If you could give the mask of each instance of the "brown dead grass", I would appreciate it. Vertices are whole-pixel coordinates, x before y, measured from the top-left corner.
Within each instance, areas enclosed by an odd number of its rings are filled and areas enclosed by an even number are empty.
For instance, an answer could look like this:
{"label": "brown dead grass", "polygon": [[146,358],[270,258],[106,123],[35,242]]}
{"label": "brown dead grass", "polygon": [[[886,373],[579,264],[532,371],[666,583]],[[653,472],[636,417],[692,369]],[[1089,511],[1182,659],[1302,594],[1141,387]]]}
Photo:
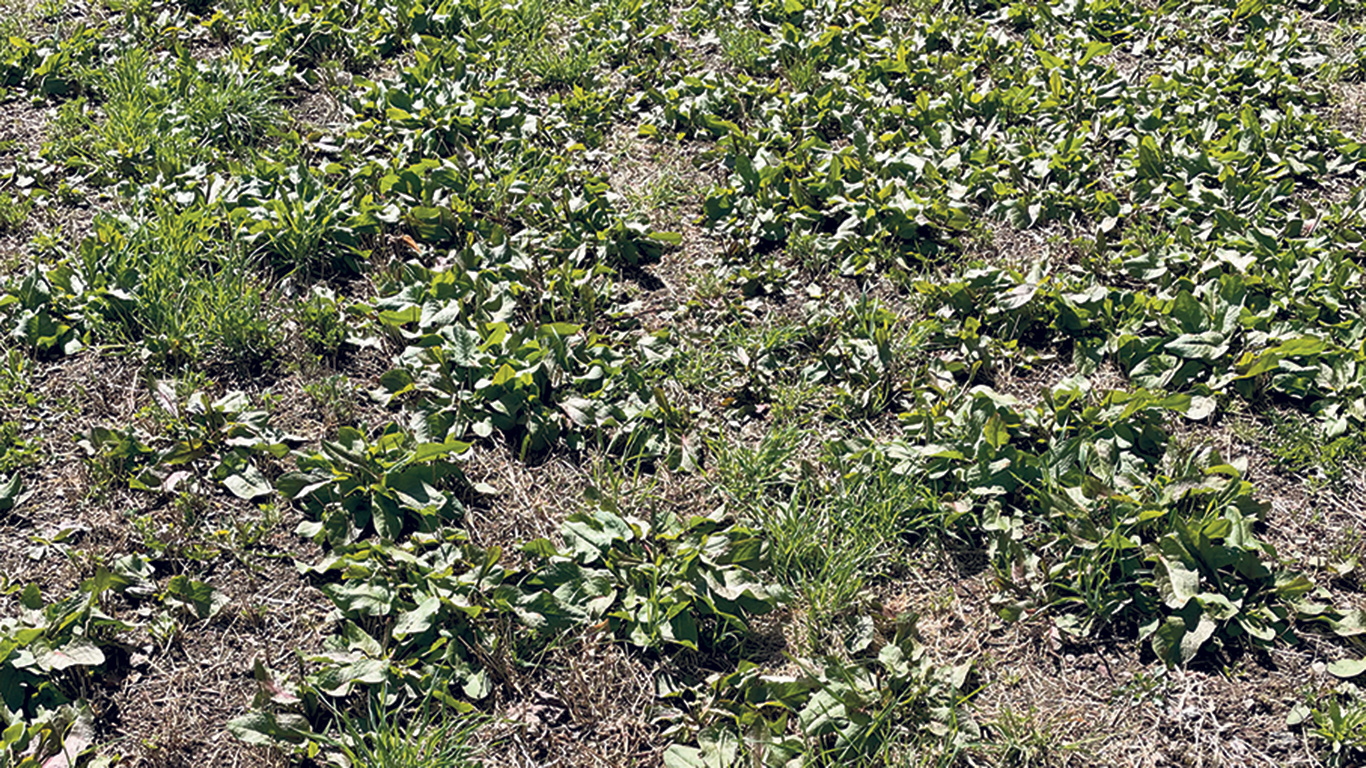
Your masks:
{"label": "brown dead grass", "polygon": [[[534,667],[501,663],[493,721],[480,732],[479,740],[490,746],[485,758],[489,766],[591,768],[659,766],[665,742],[659,738],[654,709],[660,704],[655,695],[655,678],[665,669],[680,668],[695,676],[710,660],[692,653],[648,654],[621,644],[595,626],[536,658]],[[586,507],[585,494],[589,489],[627,515],[649,520],[669,511],[681,516],[701,513],[708,507],[706,483],[696,476],[672,474],[661,468],[649,475],[625,474],[604,456],[587,456],[578,464],[554,459],[531,467],[492,450],[476,457],[470,464],[470,479],[505,483],[486,509],[476,510],[466,519],[473,540],[505,545],[544,536],[560,545],[559,528],[565,517]]]}
{"label": "brown dead grass", "polygon": [[[0,105],[6,117],[0,121],[0,179],[5,176],[22,162],[36,161],[38,151],[45,136],[50,118],[50,110],[18,99],[13,99]],[[25,266],[27,261],[24,246],[32,236],[42,230],[41,210],[30,212],[26,221],[17,228],[0,228],[0,270],[17,272]],[[3,182],[0,186],[0,192],[14,196],[21,192],[11,184]]]}
{"label": "brown dead grass", "polygon": [[[197,499],[129,491],[125,480],[76,445],[92,426],[132,427],[157,435],[147,370],[131,359],[88,352],[58,361],[32,363],[30,387],[42,395],[35,407],[10,405],[0,418],[34,422],[43,438],[44,461],[22,473],[32,497],[0,522],[0,572],[9,583],[36,583],[50,601],[66,596],[99,565],[129,552],[148,553],[148,535],[158,543],[152,557],[159,585],[179,572],[210,584],[230,600],[221,613],[206,622],[181,612],[174,617],[181,630],[169,640],[155,638],[143,628],[120,634],[88,692],[106,752],[124,755],[124,765],[154,767],[203,765],[282,766],[278,754],[245,746],[226,735],[226,721],[245,712],[256,689],[250,670],[256,657],[289,670],[295,650],[316,650],[326,634],[328,602],[299,575],[293,560],[315,561],[317,549],[291,533],[299,515],[286,509],[272,527],[261,510],[215,489]],[[144,628],[161,610],[159,602],[114,598],[106,608],[115,617]],[[75,531],[61,546],[34,549],[62,530]],[[0,602],[0,613],[11,615],[16,605],[12,598]],[[239,538],[254,526],[264,534],[257,541]]]}
{"label": "brown dead grass", "polygon": [[667,249],[657,263],[622,267],[622,278],[630,284],[641,307],[635,315],[646,328],[668,327],[673,310],[690,298],[689,284],[719,252],[719,245],[700,223],[700,203],[705,191],[719,180],[716,163],[702,160],[706,145],[699,142],[676,142],[665,139],[638,137],[636,125],[616,125],[604,145],[608,159],[601,169],[614,191],[622,195],[624,208],[647,215],[654,229],[679,233],[682,238],[681,246]]}
{"label": "brown dead grass", "polygon": [[1337,124],[1344,133],[1358,141],[1366,140],[1366,82],[1339,83],[1334,90]]}
{"label": "brown dead grass", "polygon": [[[203,622],[181,615],[182,630],[176,639],[164,647],[145,633],[135,633],[130,643],[131,655],[103,678],[112,688],[91,702],[107,727],[106,742],[123,754],[129,765],[156,768],[203,765],[230,765],[269,768],[286,764],[281,754],[247,746],[227,735],[226,722],[247,712],[258,686],[250,673],[256,658],[278,670],[297,670],[294,653],[317,652],[330,629],[328,600],[299,576],[290,559],[267,551],[245,563],[199,575],[231,599],[219,616]],[[281,544],[298,546],[288,531],[280,532]],[[146,621],[150,612],[145,608],[133,617]]]}
{"label": "brown dead grass", "polygon": [[497,720],[480,734],[493,745],[487,757],[489,765],[522,768],[614,768],[618,766],[654,766],[660,763],[661,745],[650,717],[655,698],[653,665],[600,635],[591,633],[576,642],[553,652],[538,664],[536,672],[522,677],[520,690],[497,709]]}
{"label": "brown dead grass", "polygon": [[1321,663],[1342,653],[1338,645],[1310,637],[1302,647],[1231,657],[1221,668],[1199,667],[1169,670],[1133,641],[1122,638],[1083,647],[1069,644],[1044,621],[1004,626],[988,604],[995,591],[989,571],[967,576],[957,567],[931,561],[909,580],[887,588],[900,591],[895,600],[919,613],[918,630],[931,657],[944,664],[975,662],[974,684],[979,692],[970,705],[990,747],[978,750],[980,756],[1001,765],[1162,767],[1166,766],[1260,766],[1319,765],[1314,746],[1285,727],[1285,716],[1307,688],[1329,684]]}

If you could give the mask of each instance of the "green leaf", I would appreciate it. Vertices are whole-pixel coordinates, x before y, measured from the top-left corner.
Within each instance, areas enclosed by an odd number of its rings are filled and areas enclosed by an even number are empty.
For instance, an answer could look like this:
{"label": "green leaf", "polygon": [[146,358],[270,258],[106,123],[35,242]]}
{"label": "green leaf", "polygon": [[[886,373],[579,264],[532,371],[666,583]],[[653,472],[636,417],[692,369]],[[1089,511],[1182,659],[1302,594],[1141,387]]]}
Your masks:
{"label": "green leaf", "polygon": [[343,612],[354,615],[373,616],[384,616],[389,614],[392,609],[393,596],[390,590],[380,584],[360,583],[323,585],[321,589]]}
{"label": "green leaf", "polygon": [[562,534],[566,543],[576,552],[589,555],[598,555],[610,549],[615,541],[628,540],[633,537],[630,527],[619,517],[603,510],[598,510],[593,518],[580,514],[571,515],[562,527]]}
{"label": "green leaf", "polygon": [[440,608],[441,602],[439,598],[433,596],[424,599],[413,610],[402,613],[394,625],[392,633],[395,638],[403,638],[425,632],[431,628]]}
{"label": "green leaf", "polygon": [[16,473],[10,476],[0,476],[0,498],[0,513],[7,512],[13,509],[27,499],[30,494],[23,493],[23,487],[22,478]]}
{"label": "green leaf", "polygon": [[1189,334],[1194,334],[1206,329],[1206,319],[1204,309],[1189,291],[1181,290],[1174,299],[1171,311],[1171,316],[1178,320],[1184,333]]}
{"label": "green leaf", "polygon": [[[96,735],[93,716],[88,707],[82,706],[80,712],[71,723],[62,739],[59,751],[42,764],[42,768],[74,768],[77,764],[78,758],[92,746]],[[20,766],[26,765],[21,761]]]}
{"label": "green leaf", "polygon": [[1366,672],[1366,659],[1345,659],[1330,663],[1327,667],[1327,671],[1331,674],[1337,677],[1346,679],[1356,677]]}
{"label": "green leaf", "polygon": [[1199,593],[1199,576],[1197,572],[1187,568],[1179,562],[1160,557],[1154,569],[1154,576],[1158,581],[1159,590],[1169,608],[1179,610],[1185,607],[1189,601]]}
{"label": "green leaf", "polygon": [[678,246],[682,244],[683,239],[681,233],[662,231],[652,231],[647,234],[647,238],[671,245]]}
{"label": "green leaf", "polygon": [[1008,311],[1016,310],[1028,304],[1037,293],[1038,284],[1025,283],[1016,286],[999,297],[998,303],[1001,308]]}
{"label": "green leaf", "polygon": [[986,421],[982,429],[982,437],[994,448],[998,450],[1004,447],[1010,441],[1010,434],[1008,429],[998,413],[993,413]]}
{"label": "green leaf", "polygon": [[268,495],[274,491],[270,483],[260,471],[252,463],[246,463],[239,471],[223,478],[222,482],[234,496],[240,499],[249,500]]}
{"label": "green leaf", "polygon": [[1083,67],[1093,59],[1098,56],[1102,56],[1110,53],[1113,49],[1113,45],[1097,41],[1092,41],[1087,44],[1087,48],[1077,63],[1077,67]]}
{"label": "green leaf", "polygon": [[398,500],[408,509],[418,511],[443,508],[447,505],[448,497],[431,486],[426,480],[432,473],[424,467],[410,467],[409,469],[386,478],[386,482],[393,491]]}
{"label": "green leaf", "polygon": [[735,736],[728,731],[713,727],[698,734],[699,747],[692,747],[676,744],[669,747],[663,755],[663,761],[666,768],[733,768],[738,765],[739,743]]}
{"label": "green leaf", "polygon": [[229,601],[229,598],[205,583],[193,580],[182,574],[173,577],[169,580],[164,600],[169,605],[189,610],[202,620],[206,620],[218,614]]}
{"label": "green leaf", "polygon": [[1366,634],[1366,611],[1360,610],[1351,610],[1343,612],[1340,618],[1330,620],[1329,624],[1337,635],[1344,637],[1352,637]]}
{"label": "green leaf", "polygon": [[473,368],[479,365],[479,355],[478,351],[480,340],[478,334],[463,326],[457,325],[449,328],[445,333],[450,342],[445,348],[450,356],[451,363],[464,368]]}
{"label": "green leaf", "polygon": [[408,458],[408,462],[412,464],[419,464],[428,463],[436,459],[452,454],[461,455],[471,448],[473,444],[451,440],[443,443],[423,443],[416,446]]}
{"label": "green leaf", "polygon": [[380,658],[383,654],[383,649],[378,641],[353,621],[348,620],[343,623],[341,637],[345,642],[346,648],[350,651],[358,652],[373,658]]}
{"label": "green leaf", "polygon": [[549,558],[554,557],[559,554],[553,543],[542,537],[526,542],[521,548],[522,552],[533,557],[542,558]]}
{"label": "green leaf", "polygon": [[230,720],[226,727],[230,735],[247,744],[257,746],[286,747],[303,743],[311,731],[307,721],[303,716],[285,713],[253,712],[246,715]]}
{"label": "green leaf", "polygon": [[381,659],[363,658],[343,665],[327,668],[314,675],[312,680],[322,692],[335,696],[346,696],[354,684],[375,685],[382,683],[386,680],[388,671],[388,661]]}
{"label": "green leaf", "polygon": [[97,666],[104,663],[105,656],[100,648],[87,638],[77,637],[58,649],[35,649],[34,658],[39,668],[45,671],[59,671],[78,666]]}
{"label": "green leaf", "polygon": [[695,651],[698,649],[698,629],[695,619],[688,610],[682,610],[668,621],[668,638],[674,642]]}
{"label": "green leaf", "polygon": [[1327,343],[1322,339],[1311,336],[1303,336],[1283,342],[1274,349],[1275,353],[1285,357],[1295,357],[1316,356],[1324,354],[1327,350]]}
{"label": "green leaf", "polygon": [[1223,357],[1227,352],[1229,348],[1226,338],[1221,332],[1209,331],[1209,332],[1184,334],[1172,340],[1165,345],[1166,350],[1182,358],[1191,360],[1216,361]]}
{"label": "green leaf", "polygon": [[276,489],[285,497],[291,499],[298,499],[328,485],[332,480],[332,476],[319,472],[291,472],[280,476],[276,483]]}
{"label": "green leaf", "polygon": [[675,744],[669,746],[663,754],[663,763],[666,768],[730,768],[727,766],[719,766],[714,760],[710,760],[697,748]]}
{"label": "green leaf", "polygon": [[1286,719],[1286,725],[1289,727],[1294,727],[1311,720],[1313,711],[1310,707],[1303,703],[1298,703],[1289,710]]}
{"label": "green leaf", "polygon": [[1142,178],[1153,180],[1161,180],[1164,171],[1164,167],[1161,153],[1152,135],[1144,135],[1139,143],[1137,168]]}
{"label": "green leaf", "polygon": [[1187,622],[1187,630],[1180,642],[1180,660],[1182,664],[1188,663],[1198,652],[1203,645],[1214,633],[1217,628],[1217,622],[1202,612],[1195,627],[1191,628]]}
{"label": "green leaf", "polygon": [[517,377],[516,370],[510,365],[504,362],[497,370],[491,380],[492,385],[496,386],[500,386]]}

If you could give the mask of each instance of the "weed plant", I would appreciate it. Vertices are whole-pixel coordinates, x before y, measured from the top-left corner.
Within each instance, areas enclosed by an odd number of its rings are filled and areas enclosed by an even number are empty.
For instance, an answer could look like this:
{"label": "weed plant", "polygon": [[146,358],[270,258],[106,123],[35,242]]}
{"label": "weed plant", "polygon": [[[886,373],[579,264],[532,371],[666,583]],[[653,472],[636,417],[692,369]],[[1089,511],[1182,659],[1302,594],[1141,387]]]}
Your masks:
{"label": "weed plant", "polygon": [[131,215],[98,217],[93,236],[80,246],[81,267],[89,285],[100,291],[98,336],[112,340],[141,344],[149,358],[169,366],[213,360],[257,369],[271,359],[280,340],[278,326],[272,318],[274,295],[259,273],[258,263],[245,248],[224,236],[233,230],[223,211],[210,208],[180,208],[169,203],[154,203]]}

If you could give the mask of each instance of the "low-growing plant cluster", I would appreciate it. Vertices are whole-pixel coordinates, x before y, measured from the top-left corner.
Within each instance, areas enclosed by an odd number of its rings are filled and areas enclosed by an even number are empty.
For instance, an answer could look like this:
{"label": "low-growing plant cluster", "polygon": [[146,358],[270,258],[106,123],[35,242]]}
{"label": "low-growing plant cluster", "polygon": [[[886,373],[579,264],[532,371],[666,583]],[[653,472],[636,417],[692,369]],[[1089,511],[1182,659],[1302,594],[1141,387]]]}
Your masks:
{"label": "low-growing plant cluster", "polygon": [[[1242,680],[1267,675],[1266,658],[1302,647],[1334,679],[1245,697],[1302,737],[1307,759],[1352,766],[1366,750],[1366,706],[1355,684],[1366,617],[1360,592],[1360,450],[1366,431],[1366,334],[1362,7],[1355,0],[1173,3],[826,0],[593,0],[316,0],[53,3],[0,19],[0,103],[34,113],[36,144],[0,134],[0,533],[33,545],[3,565],[60,562],[63,575],[1,572],[13,610],[0,611],[0,766],[89,766],[165,758],[167,746],[116,740],[128,670],[190,652],[195,634],[279,631],[238,672],[255,694],[214,728],[296,765],[467,765],[569,761],[686,767],[1029,764],[1054,746],[1091,764],[1133,760],[1094,717],[1030,725],[1005,667],[1028,652],[1099,659],[1115,688],[1157,719],[1171,716],[1150,689],[1213,669]],[[567,676],[604,647],[648,682],[647,706],[584,718]],[[284,622],[246,595],[261,579],[297,585],[325,618]],[[599,757],[590,736],[644,746]],[[81,405],[54,395],[85,368]],[[1122,684],[1104,659],[1114,647],[1131,668]],[[104,521],[59,520],[59,507]]]}

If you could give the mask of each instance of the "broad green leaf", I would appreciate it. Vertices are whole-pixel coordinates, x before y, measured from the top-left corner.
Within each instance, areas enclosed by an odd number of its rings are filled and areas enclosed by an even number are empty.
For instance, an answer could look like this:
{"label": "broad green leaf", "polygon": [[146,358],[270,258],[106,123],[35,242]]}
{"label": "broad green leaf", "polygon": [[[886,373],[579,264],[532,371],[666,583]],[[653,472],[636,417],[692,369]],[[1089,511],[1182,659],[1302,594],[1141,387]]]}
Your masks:
{"label": "broad green leaf", "polygon": [[393,593],[379,584],[363,583],[335,584],[322,585],[321,590],[344,612],[352,615],[371,616],[386,616],[392,611]]}
{"label": "broad green leaf", "polygon": [[1113,49],[1112,44],[1096,41],[1092,41],[1087,44],[1086,49],[1082,56],[1077,63],[1077,67],[1083,67],[1093,59],[1098,56],[1102,56],[1110,53]]}
{"label": "broad green leaf", "polygon": [[232,494],[240,499],[249,500],[270,494],[274,490],[270,483],[260,471],[252,463],[246,463],[238,472],[225,476],[222,481]]}
{"label": "broad green leaf", "polygon": [[451,440],[443,443],[423,443],[414,447],[412,452],[408,459],[409,463],[416,464],[428,463],[435,459],[453,454],[459,456],[471,448],[471,443]]}
{"label": "broad green leaf", "polygon": [[183,574],[172,577],[169,581],[164,599],[167,604],[183,608],[190,611],[201,620],[209,619],[218,614],[229,601],[228,597],[204,582],[192,580]]}
{"label": "broad green leaf", "polygon": [[663,763],[666,768],[728,768],[730,766],[716,762],[714,758],[709,761],[710,755],[704,756],[700,749],[683,745],[673,744],[668,747],[663,754]]}
{"label": "broad green leaf", "polygon": [[1008,429],[998,413],[994,413],[986,420],[982,430],[982,436],[991,447],[998,450],[1004,447],[1010,440],[1010,434]]}
{"label": "broad green leaf", "polygon": [[1195,571],[1187,568],[1179,561],[1167,558],[1159,558],[1154,568],[1154,577],[1157,581],[1158,588],[1167,606],[1176,610],[1184,608],[1190,600],[1199,593],[1199,574]]}
{"label": "broad green leaf", "polygon": [[347,650],[361,653],[369,657],[377,658],[383,655],[383,649],[378,641],[353,621],[347,619],[342,626],[341,637],[345,642]]}
{"label": "broad green leaf", "polygon": [[1341,678],[1353,678],[1366,673],[1366,659],[1344,659],[1330,663],[1327,667],[1327,671],[1334,676]]}
{"label": "broad green leaf", "polygon": [[1171,315],[1180,322],[1182,331],[1187,334],[1197,334],[1206,328],[1206,319],[1204,309],[1191,293],[1182,289],[1174,299],[1171,311]]}
{"label": "broad green leaf", "polygon": [[23,492],[22,478],[17,472],[9,476],[0,475],[0,513],[8,512],[23,502],[30,495]]}
{"label": "broad green leaf", "polygon": [[277,747],[295,745],[303,742],[312,731],[306,719],[300,715],[284,713],[252,712],[246,715],[230,720],[227,724],[229,734],[249,745]]}
{"label": "broad green leaf", "polygon": [[388,661],[381,659],[362,658],[347,664],[326,668],[311,679],[321,691],[333,696],[346,696],[354,684],[374,685],[382,683],[388,678]]}
{"label": "broad green leaf", "polygon": [[1190,333],[1179,336],[1166,344],[1165,348],[1173,354],[1185,359],[1208,361],[1212,362],[1220,359],[1228,352],[1229,345],[1223,333],[1211,331],[1202,333]]}
{"label": "broad green leaf", "polygon": [[83,704],[81,710],[70,724],[60,742],[60,747],[57,753],[42,763],[42,768],[74,768],[77,764],[78,758],[93,745],[96,734],[93,715]]}
{"label": "broad green leaf", "polygon": [[1141,177],[1152,180],[1161,180],[1164,170],[1164,166],[1161,153],[1154,138],[1150,135],[1145,135],[1140,140],[1138,148],[1138,157],[1137,168]]}
{"label": "broad green leaf", "polygon": [[1203,645],[1214,633],[1217,628],[1217,621],[1202,612],[1199,616],[1197,625],[1192,629],[1187,623],[1187,630],[1180,642],[1180,662],[1184,664],[1190,661],[1198,652]]}
{"label": "broad green leaf", "polygon": [[1351,610],[1343,612],[1341,618],[1330,620],[1330,625],[1336,634],[1343,637],[1352,637],[1366,634],[1366,611],[1360,610]]}
{"label": "broad green leaf", "polygon": [[414,609],[400,614],[391,633],[397,638],[403,638],[425,632],[432,627],[435,618],[439,611],[441,603],[439,598],[434,596],[423,599]]}
{"label": "broad green leaf", "polygon": [[98,666],[104,663],[106,657],[98,645],[86,638],[78,637],[58,648],[52,649],[36,649],[33,655],[38,666],[41,670],[58,672],[75,666]]}
{"label": "broad green leaf", "polygon": [[306,496],[328,485],[332,480],[331,476],[320,472],[291,472],[280,476],[276,483],[276,489],[285,497],[291,499],[298,499]]}
{"label": "broad green leaf", "polygon": [[1029,303],[1038,291],[1038,284],[1025,283],[1016,286],[1001,296],[998,300],[999,306],[1007,311],[1019,309]]}

